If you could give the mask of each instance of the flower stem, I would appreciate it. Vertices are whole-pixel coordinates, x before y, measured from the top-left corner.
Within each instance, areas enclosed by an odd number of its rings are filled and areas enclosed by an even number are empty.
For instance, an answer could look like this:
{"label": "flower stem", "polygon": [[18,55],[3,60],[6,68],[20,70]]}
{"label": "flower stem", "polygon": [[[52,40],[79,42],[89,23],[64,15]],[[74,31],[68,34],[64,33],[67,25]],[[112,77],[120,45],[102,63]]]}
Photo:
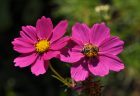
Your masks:
{"label": "flower stem", "polygon": [[55,75],[53,75],[51,76],[55,78],[64,84],[65,85],[69,87],[71,87],[71,83],[66,81],[65,78],[64,78],[53,68],[51,64],[49,64],[49,66],[52,71]]}
{"label": "flower stem", "polygon": [[59,74],[52,66],[50,63],[49,66],[53,73],[61,79],[65,80],[64,79],[60,74],[59,76]]}

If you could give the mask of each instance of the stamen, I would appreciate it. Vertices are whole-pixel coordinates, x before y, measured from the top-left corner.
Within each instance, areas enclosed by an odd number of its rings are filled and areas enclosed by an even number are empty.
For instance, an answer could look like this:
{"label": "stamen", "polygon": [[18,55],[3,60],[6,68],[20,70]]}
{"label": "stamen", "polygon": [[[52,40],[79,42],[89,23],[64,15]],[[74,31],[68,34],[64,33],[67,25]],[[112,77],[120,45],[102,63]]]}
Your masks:
{"label": "stamen", "polygon": [[46,40],[41,40],[35,44],[36,51],[39,53],[42,53],[48,50],[50,46],[50,42]]}

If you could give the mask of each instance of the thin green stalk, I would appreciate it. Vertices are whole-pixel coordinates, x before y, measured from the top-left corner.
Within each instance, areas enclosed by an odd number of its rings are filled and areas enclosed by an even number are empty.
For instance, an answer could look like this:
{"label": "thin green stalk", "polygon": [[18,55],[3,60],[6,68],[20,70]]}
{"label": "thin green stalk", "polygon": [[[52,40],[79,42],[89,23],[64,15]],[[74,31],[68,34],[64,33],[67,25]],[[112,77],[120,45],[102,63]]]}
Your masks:
{"label": "thin green stalk", "polygon": [[51,66],[53,65],[49,64],[50,69],[52,70],[54,74],[60,78],[62,80],[66,80],[60,75],[59,74],[56,70],[55,72],[55,69]]}
{"label": "thin green stalk", "polygon": [[70,87],[70,84],[67,84],[69,83],[64,80],[61,80],[60,78],[55,75],[52,75],[52,77],[56,78],[58,80],[63,83],[65,83],[63,84],[69,87]]}
{"label": "thin green stalk", "polygon": [[50,63],[49,66],[52,71],[55,75],[52,75],[52,76],[63,83],[67,86],[70,87],[72,85],[68,82],[60,75],[59,74],[52,66]]}

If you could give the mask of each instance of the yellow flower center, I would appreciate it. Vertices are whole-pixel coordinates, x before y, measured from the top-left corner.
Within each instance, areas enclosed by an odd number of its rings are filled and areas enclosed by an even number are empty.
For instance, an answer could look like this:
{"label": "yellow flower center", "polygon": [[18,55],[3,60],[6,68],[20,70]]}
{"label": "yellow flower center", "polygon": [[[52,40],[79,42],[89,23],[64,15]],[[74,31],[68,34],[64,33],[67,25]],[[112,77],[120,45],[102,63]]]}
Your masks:
{"label": "yellow flower center", "polygon": [[99,51],[98,47],[95,46],[91,44],[85,44],[83,49],[82,52],[85,56],[90,57],[96,57],[98,55],[98,51]]}
{"label": "yellow flower center", "polygon": [[36,51],[39,53],[42,53],[48,50],[50,46],[50,42],[46,40],[41,40],[35,44]]}

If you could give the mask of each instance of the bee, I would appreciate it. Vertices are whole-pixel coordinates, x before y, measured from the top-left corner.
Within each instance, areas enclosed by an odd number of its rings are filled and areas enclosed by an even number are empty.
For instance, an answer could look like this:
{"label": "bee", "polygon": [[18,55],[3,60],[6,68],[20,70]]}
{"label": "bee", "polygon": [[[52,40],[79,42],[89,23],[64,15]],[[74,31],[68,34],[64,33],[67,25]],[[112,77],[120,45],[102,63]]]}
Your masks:
{"label": "bee", "polygon": [[91,44],[86,44],[82,50],[82,53],[88,57],[96,57],[98,54],[98,50],[99,52],[98,47],[94,46]]}

